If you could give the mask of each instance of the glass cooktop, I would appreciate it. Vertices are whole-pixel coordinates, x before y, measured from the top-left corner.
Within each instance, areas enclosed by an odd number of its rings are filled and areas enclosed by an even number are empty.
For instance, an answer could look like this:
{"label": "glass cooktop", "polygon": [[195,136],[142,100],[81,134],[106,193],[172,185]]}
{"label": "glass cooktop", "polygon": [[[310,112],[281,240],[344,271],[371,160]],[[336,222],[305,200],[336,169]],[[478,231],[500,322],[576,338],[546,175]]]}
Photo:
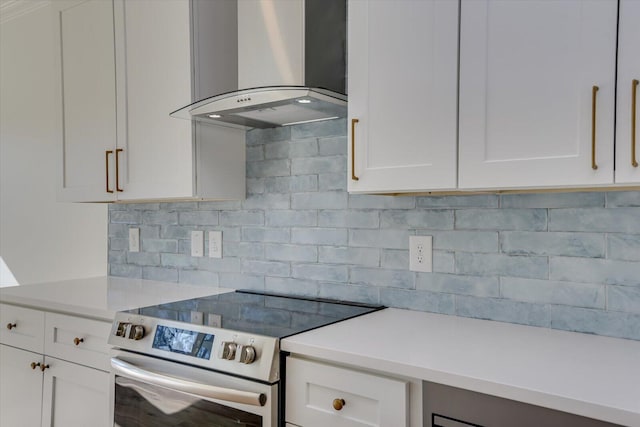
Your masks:
{"label": "glass cooktop", "polygon": [[277,338],[281,338],[382,309],[385,307],[358,303],[261,293],[250,291],[239,290],[234,292],[203,297],[136,309],[127,312],[157,318],[201,325],[208,325],[225,329]]}

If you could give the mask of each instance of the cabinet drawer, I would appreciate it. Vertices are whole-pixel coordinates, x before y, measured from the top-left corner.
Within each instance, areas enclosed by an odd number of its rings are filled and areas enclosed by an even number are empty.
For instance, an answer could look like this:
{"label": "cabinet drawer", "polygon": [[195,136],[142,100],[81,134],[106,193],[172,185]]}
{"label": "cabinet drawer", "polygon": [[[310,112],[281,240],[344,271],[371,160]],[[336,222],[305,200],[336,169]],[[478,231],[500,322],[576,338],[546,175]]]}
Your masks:
{"label": "cabinet drawer", "polygon": [[107,339],[110,332],[111,323],[52,313],[46,313],[45,340],[44,339],[45,354],[61,359],[88,366],[107,371],[109,370],[109,351],[110,347],[107,343]]}
{"label": "cabinet drawer", "polygon": [[286,391],[286,421],[303,427],[327,426],[340,427],[363,426],[396,427],[408,426],[408,398],[409,382],[351,370],[326,364],[288,357],[287,362]]}
{"label": "cabinet drawer", "polygon": [[44,313],[36,310],[5,304],[0,304],[0,343],[39,353],[43,353],[43,337]]}

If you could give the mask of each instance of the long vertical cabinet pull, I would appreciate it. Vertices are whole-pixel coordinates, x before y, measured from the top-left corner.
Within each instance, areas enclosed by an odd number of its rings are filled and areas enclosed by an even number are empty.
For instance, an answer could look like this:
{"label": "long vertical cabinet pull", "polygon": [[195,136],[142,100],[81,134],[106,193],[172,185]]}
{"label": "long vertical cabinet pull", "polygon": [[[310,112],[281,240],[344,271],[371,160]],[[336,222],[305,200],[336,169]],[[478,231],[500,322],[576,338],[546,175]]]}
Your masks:
{"label": "long vertical cabinet pull", "polygon": [[113,154],[113,150],[106,150],[105,153],[105,159],[106,179],[106,192],[109,193],[113,193],[114,191],[110,189],[109,184],[109,155]]}
{"label": "long vertical cabinet pull", "polygon": [[635,79],[632,82],[632,87],[631,110],[631,163],[633,167],[638,167],[638,162],[636,156],[636,118],[637,92],[637,88],[640,82],[639,80]]}
{"label": "long vertical cabinet pull", "polygon": [[592,169],[597,171],[598,167],[596,161],[596,119],[597,93],[600,87],[596,86],[593,86],[592,91],[592,129],[591,127],[592,135]]}
{"label": "long vertical cabinet pull", "polygon": [[359,121],[359,119],[354,118],[351,122],[351,155],[352,153],[351,160],[351,179],[355,181],[359,181],[359,177],[356,176],[355,171],[355,126]]}
{"label": "long vertical cabinet pull", "polygon": [[116,191],[119,192],[123,192],[123,188],[120,188],[119,179],[120,172],[119,171],[119,153],[125,150],[121,149],[116,149],[115,159],[116,171],[115,170],[116,176]]}

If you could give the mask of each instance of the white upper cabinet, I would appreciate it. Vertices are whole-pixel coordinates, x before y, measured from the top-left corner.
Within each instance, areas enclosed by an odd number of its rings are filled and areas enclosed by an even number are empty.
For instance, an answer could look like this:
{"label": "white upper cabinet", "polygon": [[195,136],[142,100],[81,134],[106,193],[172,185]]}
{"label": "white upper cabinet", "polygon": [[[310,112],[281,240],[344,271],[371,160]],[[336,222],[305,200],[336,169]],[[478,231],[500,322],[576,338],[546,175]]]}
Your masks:
{"label": "white upper cabinet", "polygon": [[[617,24],[617,2],[596,0],[576,1],[531,0],[526,2],[499,0],[461,0],[459,132],[459,185],[461,189],[550,187],[555,186],[588,186],[613,183],[614,165],[614,114]],[[637,27],[637,18],[625,25]],[[638,47],[629,43],[629,50]],[[637,68],[639,54],[634,60]]]}
{"label": "white upper cabinet", "polygon": [[[198,50],[198,43],[206,45],[209,31],[198,28],[199,19],[204,20],[202,15],[218,12],[196,1],[176,0],[159,2],[154,0],[117,1],[116,5],[116,28],[119,101],[118,110],[124,126],[122,137],[118,139],[118,200],[178,198],[242,199],[245,195],[245,154],[244,131],[207,125],[170,117],[168,113],[196,101],[200,80],[210,79],[215,70],[197,70],[196,58],[210,53]],[[216,25],[213,16],[207,25]]]}
{"label": "white upper cabinet", "polygon": [[640,183],[640,138],[638,138],[640,123],[638,100],[640,88],[640,1],[634,0],[620,0],[619,36],[618,43],[618,63],[616,135],[616,168],[615,179],[616,183]]}
{"label": "white upper cabinet", "polygon": [[114,201],[114,188],[115,182],[112,168],[115,160],[116,130],[116,102],[113,15],[113,5],[111,1],[91,0],[82,2],[76,1],[58,1],[51,3],[54,10],[54,36],[56,67],[56,110],[60,113],[57,121],[61,143],[60,173],[61,181],[58,193],[58,199],[72,201]]}
{"label": "white upper cabinet", "polygon": [[63,158],[61,199],[69,201],[94,201],[180,199],[241,199],[245,197],[245,131],[238,129],[217,127],[169,117],[170,113],[201,98],[224,92],[237,85],[237,75],[217,72],[213,58],[218,56],[221,49],[237,43],[237,34],[227,31],[227,22],[234,22],[237,12],[235,3],[188,0],[86,0],[55,2],[57,32],[55,36],[60,77],[58,84]]}
{"label": "white upper cabinet", "polygon": [[419,191],[429,189],[455,189],[457,184],[456,157],[457,153],[456,140],[458,13],[458,2],[447,0],[385,0],[375,1],[353,0],[348,2],[348,92],[349,156],[348,191],[355,193]]}

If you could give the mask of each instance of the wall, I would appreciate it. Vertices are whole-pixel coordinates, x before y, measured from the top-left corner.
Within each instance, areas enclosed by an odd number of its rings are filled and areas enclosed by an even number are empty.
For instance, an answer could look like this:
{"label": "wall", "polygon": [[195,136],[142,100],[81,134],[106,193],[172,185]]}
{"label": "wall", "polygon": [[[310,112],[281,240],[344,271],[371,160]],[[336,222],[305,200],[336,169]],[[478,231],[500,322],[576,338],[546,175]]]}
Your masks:
{"label": "wall", "polygon": [[16,2],[1,4],[0,43],[0,254],[21,284],[107,274],[107,206],[56,203],[57,172],[61,157],[54,122],[54,83],[52,69],[54,65],[52,38],[52,13],[47,2]]}
{"label": "wall", "polygon": [[[636,339],[640,341],[640,192],[597,192],[560,194],[486,195],[429,197],[350,195],[346,194],[346,122],[340,121],[247,132],[247,199],[241,202],[207,202],[110,205],[109,270],[112,275],[216,285],[380,303],[390,306]],[[413,234],[434,235],[434,274],[408,272],[408,239]],[[190,257],[190,230],[223,230],[223,259]],[[142,253],[126,252],[128,227],[141,227]]]}

